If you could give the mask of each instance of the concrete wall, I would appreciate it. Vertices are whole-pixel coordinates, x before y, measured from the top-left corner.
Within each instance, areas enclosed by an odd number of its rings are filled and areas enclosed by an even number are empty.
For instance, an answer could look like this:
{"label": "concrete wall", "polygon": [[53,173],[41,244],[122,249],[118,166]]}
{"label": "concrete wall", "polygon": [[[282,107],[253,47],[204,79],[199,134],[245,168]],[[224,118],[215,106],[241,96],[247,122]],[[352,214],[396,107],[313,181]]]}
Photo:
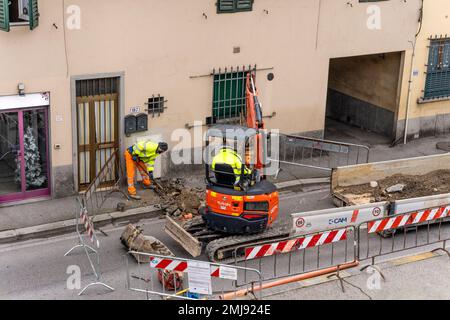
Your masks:
{"label": "concrete wall", "polygon": [[420,103],[425,87],[426,75],[429,52],[429,47],[430,42],[428,38],[431,36],[444,36],[449,34],[450,26],[450,2],[446,0],[424,0],[423,21],[421,29],[416,41],[416,50],[412,68],[411,69],[412,49],[412,44],[410,44],[406,54],[405,68],[399,114],[399,120],[397,124],[397,138],[402,138],[404,133],[407,109],[408,89],[408,83],[410,75],[412,74],[411,92],[408,127],[408,139],[431,135],[437,135],[450,132],[450,100],[437,101]]}
{"label": "concrete wall", "polygon": [[[25,83],[27,92],[50,91],[51,143],[62,145],[60,150],[51,149],[55,190],[70,190],[74,185],[75,153],[73,143],[74,122],[72,118],[70,85],[72,77],[110,73],[123,73],[121,116],[129,115],[131,107],[144,105],[150,95],[159,93],[168,100],[168,108],[161,117],[150,119],[147,133],[126,138],[121,134],[122,148],[141,138],[157,135],[168,141],[171,147],[178,144],[170,138],[173,131],[197,120],[204,122],[212,112],[212,78],[207,76],[195,78],[190,77],[210,74],[213,68],[255,64],[260,68],[274,68],[258,72],[258,84],[264,108],[264,115],[278,114],[267,121],[268,128],[279,128],[284,132],[319,132],[323,131],[327,90],[329,58],[406,50],[417,27],[419,0],[407,1],[388,1],[376,3],[381,9],[382,29],[370,30],[367,26],[369,4],[355,2],[351,7],[346,0],[255,0],[253,12],[216,15],[216,0],[132,0],[39,0],[40,26],[31,32],[27,27],[15,27],[8,33],[0,32],[0,95],[16,94],[19,81]],[[81,10],[81,30],[64,29],[65,20],[71,16],[62,14],[70,5],[77,5]],[[274,81],[269,82],[266,77],[269,72],[276,74]],[[233,47],[241,47],[240,54],[233,54]],[[56,116],[63,121],[55,122]]]}
{"label": "concrete wall", "polygon": [[372,181],[378,181],[397,174],[406,175],[424,175],[437,170],[450,170],[450,154],[446,154],[412,158],[395,160],[356,165],[335,168],[332,173],[331,182],[331,187],[333,192],[339,187],[355,186],[369,183]]}

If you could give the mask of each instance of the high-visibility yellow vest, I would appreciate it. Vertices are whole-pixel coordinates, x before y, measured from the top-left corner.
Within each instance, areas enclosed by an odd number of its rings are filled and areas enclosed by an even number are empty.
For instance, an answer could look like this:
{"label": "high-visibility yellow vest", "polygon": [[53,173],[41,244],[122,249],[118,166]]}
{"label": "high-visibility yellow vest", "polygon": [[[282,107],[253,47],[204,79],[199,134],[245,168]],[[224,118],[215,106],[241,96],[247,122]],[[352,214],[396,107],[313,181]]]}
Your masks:
{"label": "high-visibility yellow vest", "polygon": [[140,160],[146,164],[147,169],[150,173],[154,171],[154,166],[155,160],[159,155],[157,152],[158,147],[158,143],[156,143],[148,140],[146,141],[142,141],[137,143],[132,146],[131,151],[132,155],[135,156],[139,157]]}
{"label": "high-visibility yellow vest", "polygon": [[[241,156],[235,151],[229,148],[224,148],[219,151],[219,153],[213,158],[212,165],[212,169],[215,170],[216,164],[226,164],[231,166],[236,177],[238,181],[239,179],[241,174],[242,160]],[[244,167],[244,174],[251,174],[251,170],[249,170],[245,165]]]}

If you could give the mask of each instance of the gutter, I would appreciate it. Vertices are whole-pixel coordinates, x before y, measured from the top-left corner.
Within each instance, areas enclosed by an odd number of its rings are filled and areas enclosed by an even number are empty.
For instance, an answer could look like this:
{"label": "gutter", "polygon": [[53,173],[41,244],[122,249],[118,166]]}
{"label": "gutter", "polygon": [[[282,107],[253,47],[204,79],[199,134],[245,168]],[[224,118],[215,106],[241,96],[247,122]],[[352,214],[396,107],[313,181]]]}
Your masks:
{"label": "gutter", "polygon": [[405,119],[404,140],[403,142],[406,146],[407,142],[407,137],[409,122],[409,117],[411,100],[412,88],[412,81],[413,71],[415,59],[415,54],[417,39],[420,33],[421,33],[423,22],[424,0],[422,0],[422,4],[420,10],[419,25],[419,29],[415,36],[415,37],[414,41],[408,41],[411,43],[413,50],[411,60],[410,72],[408,84],[408,94],[407,98],[406,115]]}

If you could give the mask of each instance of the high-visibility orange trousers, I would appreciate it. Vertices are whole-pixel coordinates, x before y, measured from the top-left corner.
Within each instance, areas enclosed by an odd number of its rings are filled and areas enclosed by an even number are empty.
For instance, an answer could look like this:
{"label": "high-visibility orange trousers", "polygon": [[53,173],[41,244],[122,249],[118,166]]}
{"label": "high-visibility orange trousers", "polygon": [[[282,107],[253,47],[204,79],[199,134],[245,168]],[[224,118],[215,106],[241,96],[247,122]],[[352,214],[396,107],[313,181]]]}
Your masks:
{"label": "high-visibility orange trousers", "polygon": [[146,169],[146,164],[141,161],[135,162],[131,154],[126,150],[124,154],[126,165],[126,169],[128,188],[128,193],[131,195],[136,195],[137,193],[135,186],[136,166],[139,171],[143,181],[142,181],[145,186],[151,186],[151,181]]}

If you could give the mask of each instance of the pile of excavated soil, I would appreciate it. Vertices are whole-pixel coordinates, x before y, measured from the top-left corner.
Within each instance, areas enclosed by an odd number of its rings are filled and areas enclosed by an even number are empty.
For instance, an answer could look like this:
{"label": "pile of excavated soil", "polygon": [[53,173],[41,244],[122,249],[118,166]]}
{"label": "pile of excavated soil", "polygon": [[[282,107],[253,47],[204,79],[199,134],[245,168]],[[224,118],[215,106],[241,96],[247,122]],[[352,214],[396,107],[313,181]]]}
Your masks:
{"label": "pile of excavated soil", "polygon": [[184,179],[172,179],[170,180],[161,180],[157,181],[157,187],[155,191],[161,199],[161,203],[166,213],[171,216],[178,217],[187,214],[197,215],[199,210],[205,199],[205,191],[201,188],[192,188],[186,187]]}
{"label": "pile of excavated soil", "polygon": [[[390,201],[427,196],[450,193],[450,170],[439,170],[423,175],[404,175],[398,174],[378,181],[378,187],[373,188],[368,184],[345,187],[340,187],[335,190],[338,193],[345,196],[350,195],[364,195],[364,198],[369,198],[373,201]],[[398,184],[404,184],[405,188],[401,192],[393,193],[387,193],[385,189]]]}

